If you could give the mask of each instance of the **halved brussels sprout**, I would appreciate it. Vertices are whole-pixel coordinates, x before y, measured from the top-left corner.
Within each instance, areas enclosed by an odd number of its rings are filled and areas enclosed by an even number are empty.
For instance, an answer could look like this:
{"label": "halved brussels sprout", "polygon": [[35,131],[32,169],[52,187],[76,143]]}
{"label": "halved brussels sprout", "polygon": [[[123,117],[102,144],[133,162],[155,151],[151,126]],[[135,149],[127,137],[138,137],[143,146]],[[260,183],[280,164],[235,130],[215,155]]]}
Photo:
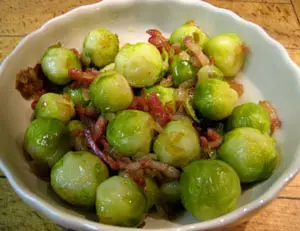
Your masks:
{"label": "halved brussels sprout", "polygon": [[63,95],[52,93],[47,93],[43,95],[39,98],[39,99],[35,109],[35,114],[36,118],[49,118],[58,119],[65,123],[69,122],[71,118],[75,117],[75,111],[73,102],[67,97]]}
{"label": "halved brussels sprout", "polygon": [[246,183],[254,182],[263,180],[269,178],[276,166],[278,161],[278,154],[275,147],[275,142],[272,138],[265,134],[262,134],[259,130],[252,128],[248,128],[237,128],[228,133],[225,134],[223,143],[217,152],[219,157],[233,167],[239,175],[241,182]]}
{"label": "halved brussels sprout", "polygon": [[94,206],[96,199],[96,191],[99,184],[109,177],[109,173],[107,168],[105,164],[95,155],[85,151],[80,151],[76,152],[69,152],[65,155],[52,167],[51,172],[51,185],[53,189],[62,199],[70,204],[78,206],[83,206],[90,207]]}
{"label": "halved brussels sprout", "polygon": [[243,127],[250,127],[255,128],[259,130],[263,133],[270,134],[271,128],[271,124],[269,116],[267,112],[263,107],[258,104],[249,102],[251,103],[245,103],[241,105],[240,105],[234,109],[231,115],[228,119],[227,126],[227,130],[232,130],[236,128]]}
{"label": "halved brussels sprout", "polygon": [[115,71],[106,71],[102,73],[94,80],[90,86],[90,97],[93,104],[101,113],[114,112],[128,108],[131,103],[133,99],[133,94],[132,90],[127,81],[123,76]]}
{"label": "halved brussels sprout", "polygon": [[45,119],[41,118],[33,121],[31,123],[26,130],[24,140],[24,147],[27,153],[35,160],[41,163],[44,163],[51,167],[66,153],[71,149],[69,141],[69,137],[68,132],[64,124],[60,121],[56,119]]}
{"label": "halved brussels sprout", "polygon": [[179,58],[175,58],[172,63],[171,65],[171,69],[172,79],[174,86],[177,87],[182,83],[187,80],[194,79],[196,78],[196,74],[197,70],[190,62],[186,60],[182,60]]}
{"label": "halved brussels sprout", "polygon": [[68,73],[69,69],[73,68],[81,70],[81,65],[79,60],[76,54],[71,50],[65,48],[59,47],[49,47],[44,54],[41,61],[41,64],[43,72],[50,81],[57,85],[63,85],[67,83],[71,80]]}
{"label": "halved brussels sprout", "polygon": [[238,95],[236,91],[230,88],[229,84],[223,81],[216,79],[208,79],[199,82],[196,87],[194,97],[194,104],[198,112],[206,118],[212,120],[221,120],[227,117],[231,114],[238,99]]}
{"label": "halved brussels sprout", "polygon": [[86,127],[81,121],[77,120],[72,120],[68,123],[67,128],[70,134],[70,141],[71,145],[75,150],[79,151],[88,150],[89,148],[89,146],[85,136],[84,136],[83,132],[86,128]]}
{"label": "halved brussels sprout", "polygon": [[109,122],[106,133],[106,137],[110,145],[122,156],[129,156],[144,155],[149,153],[151,145],[152,138],[154,125],[154,121],[151,115],[145,112],[140,111],[136,110],[124,110],[117,114],[116,118],[113,121]]}
{"label": "halved brussels sprout", "polygon": [[212,65],[205,65],[207,66],[203,66],[197,73],[197,82],[210,78],[214,78],[218,79],[223,80],[224,75],[216,66]]}
{"label": "halved brussels sprout", "polygon": [[200,147],[198,134],[192,125],[191,121],[187,118],[183,118],[176,121],[169,122],[164,129],[162,133],[159,134],[154,143],[153,150],[157,154],[160,161],[177,167],[182,167],[186,165],[191,161],[196,159],[200,157]]}
{"label": "halved brussels sprout", "polygon": [[171,44],[179,43],[180,44],[182,49],[185,49],[186,47],[184,43],[184,38],[188,36],[195,37],[195,35],[197,36],[199,40],[198,42],[202,48],[204,46],[208,39],[208,38],[205,33],[202,32],[199,27],[197,27],[193,21],[188,21],[182,26],[178,28],[174,31],[172,33],[169,40]]}
{"label": "halved brussels sprout", "polygon": [[89,98],[88,89],[77,88],[73,89],[69,86],[66,86],[63,90],[64,93],[70,96],[71,99],[75,105],[87,105],[89,102]]}
{"label": "halved brussels sprout", "polygon": [[100,222],[105,224],[122,226],[129,227],[135,227],[139,225],[143,220],[147,211],[147,200],[142,190],[132,179],[119,176],[113,176],[102,183],[98,186],[96,200],[96,208],[98,217]]}
{"label": "halved brussels sprout", "polygon": [[199,160],[193,162],[184,169],[180,179],[181,197],[184,207],[195,217],[201,221],[212,219],[218,217],[234,210],[241,194],[241,189],[239,177],[232,167],[220,160]]}
{"label": "halved brussels sprout", "polygon": [[156,94],[161,102],[162,103],[165,105],[167,103],[171,102],[175,103],[174,101],[174,97],[175,89],[173,88],[169,88],[158,85],[157,85],[150,88],[145,88],[144,91],[147,95],[150,95],[152,93],[156,93]]}
{"label": "halved brussels sprout", "polygon": [[209,39],[204,48],[205,53],[207,54],[209,58],[214,58],[216,66],[223,72],[226,77],[232,77],[236,76],[242,67],[244,62],[245,57],[245,53],[243,49],[243,43],[241,39],[235,34],[231,33],[225,33],[213,37]]}
{"label": "halved brussels sprout", "polygon": [[91,64],[98,67],[102,67],[113,62],[119,50],[119,41],[117,35],[104,28],[97,28],[87,34],[84,40],[83,45],[82,60],[87,67]]}
{"label": "halved brussels sprout", "polygon": [[147,210],[149,211],[157,202],[160,195],[160,191],[156,182],[151,178],[147,177],[145,181],[146,186],[145,184],[144,190],[147,200]]}
{"label": "halved brussels sprout", "polygon": [[167,182],[162,184],[160,188],[160,190],[161,196],[163,201],[167,203],[176,204],[181,202],[181,191],[179,181],[170,181],[172,182]]}
{"label": "halved brussels sprout", "polygon": [[136,44],[128,44],[121,48],[120,52],[117,55],[115,61],[115,69],[124,76],[132,87],[148,87],[153,85],[159,80],[162,75],[163,69],[163,61],[161,56],[157,48],[153,45],[149,43],[138,43]]}

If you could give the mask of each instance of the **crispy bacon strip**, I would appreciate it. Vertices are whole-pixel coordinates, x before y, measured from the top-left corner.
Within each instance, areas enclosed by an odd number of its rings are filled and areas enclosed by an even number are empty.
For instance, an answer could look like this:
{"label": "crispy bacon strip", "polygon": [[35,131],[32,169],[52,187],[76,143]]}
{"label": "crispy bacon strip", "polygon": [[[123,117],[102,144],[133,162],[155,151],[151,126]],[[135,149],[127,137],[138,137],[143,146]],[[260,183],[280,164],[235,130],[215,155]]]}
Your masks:
{"label": "crispy bacon strip", "polygon": [[231,88],[234,89],[238,94],[240,98],[243,94],[244,92],[244,89],[243,84],[239,83],[234,80],[228,82]]}
{"label": "crispy bacon strip", "polygon": [[128,108],[130,109],[134,109],[139,110],[146,112],[149,112],[149,107],[147,102],[145,98],[140,96],[135,96],[131,104]]}
{"label": "crispy bacon strip", "polygon": [[76,111],[79,117],[79,118],[87,127],[92,128],[94,126],[94,122],[92,118],[86,114],[86,109],[81,105],[77,105],[76,107]]}
{"label": "crispy bacon strip", "polygon": [[80,83],[87,85],[91,84],[95,78],[96,78],[99,73],[99,72],[93,69],[88,69],[85,71],[80,70],[73,68],[72,67],[69,71],[69,76],[76,81]]}
{"label": "crispy bacon strip", "polygon": [[259,104],[263,107],[264,107],[267,112],[268,112],[271,122],[271,133],[273,134],[276,130],[281,128],[282,123],[278,115],[277,111],[270,102],[266,101],[260,101]]}
{"label": "crispy bacon strip", "polygon": [[171,121],[171,116],[168,112],[164,107],[163,105],[156,94],[155,93],[151,93],[148,98],[149,110],[150,108],[150,114],[152,114],[155,119],[162,127],[170,121]]}
{"label": "crispy bacon strip", "polygon": [[192,61],[196,67],[201,67],[209,64],[210,62],[210,61],[206,55],[204,54],[200,45],[194,42],[193,38],[191,36],[187,36],[184,38],[184,42],[188,50],[192,56],[192,58],[191,56]]}
{"label": "crispy bacon strip", "polygon": [[[221,146],[223,139],[224,138],[213,129],[212,128],[208,128],[206,133],[205,134],[200,136],[199,140],[201,148],[202,147],[205,153],[212,149],[216,149]],[[200,135],[202,132],[202,130],[200,128]]]}
{"label": "crispy bacon strip", "polygon": [[103,136],[105,128],[108,122],[103,116],[99,116],[99,117],[96,122],[95,125],[94,125],[92,130],[93,140],[97,141],[96,142]]}

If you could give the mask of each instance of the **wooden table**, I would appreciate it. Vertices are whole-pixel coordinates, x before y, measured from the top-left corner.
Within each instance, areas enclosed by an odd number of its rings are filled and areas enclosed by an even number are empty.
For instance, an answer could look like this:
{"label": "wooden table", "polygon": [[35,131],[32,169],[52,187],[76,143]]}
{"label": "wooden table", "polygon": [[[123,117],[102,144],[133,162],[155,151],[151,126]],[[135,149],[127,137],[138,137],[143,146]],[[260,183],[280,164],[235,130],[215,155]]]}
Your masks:
{"label": "wooden table", "polygon": [[[241,16],[260,25],[272,36],[286,47],[290,55],[295,62],[300,66],[300,0],[206,0],[214,5],[232,10]],[[46,21],[67,11],[80,5],[98,2],[95,0],[0,0],[0,62],[4,59],[24,36],[41,26]],[[300,175],[298,175],[286,188],[275,201],[257,215],[250,220],[239,226],[229,231],[254,231],[300,230]],[[36,231],[51,230],[62,230],[35,211],[24,204],[11,189],[4,176],[0,174],[0,230]]]}

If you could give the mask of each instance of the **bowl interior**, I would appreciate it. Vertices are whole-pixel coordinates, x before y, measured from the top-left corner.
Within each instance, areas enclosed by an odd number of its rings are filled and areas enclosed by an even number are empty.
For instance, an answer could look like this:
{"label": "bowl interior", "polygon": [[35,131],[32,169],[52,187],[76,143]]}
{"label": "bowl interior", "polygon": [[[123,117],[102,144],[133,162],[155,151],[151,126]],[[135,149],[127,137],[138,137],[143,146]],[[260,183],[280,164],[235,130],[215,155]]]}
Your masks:
{"label": "bowl interior", "polygon": [[[38,178],[31,172],[22,152],[22,143],[24,132],[29,123],[32,112],[29,103],[25,101],[15,89],[14,84],[16,74],[20,69],[35,65],[40,59],[45,49],[51,45],[61,41],[64,47],[81,49],[84,36],[91,30],[98,27],[105,27],[118,34],[121,44],[147,41],[148,37],[145,31],[151,28],[156,28],[168,35],[178,26],[191,19],[195,20],[202,30],[210,35],[215,35],[222,32],[230,32],[237,33],[245,42],[250,49],[250,53],[240,77],[245,84],[245,94],[242,100],[248,100],[256,102],[261,99],[269,100],[275,105],[283,122],[283,126],[281,130],[276,136],[281,155],[279,165],[274,173],[268,180],[244,190],[238,206],[244,209],[237,211],[240,213],[247,210],[247,204],[259,198],[264,202],[262,197],[270,189],[272,185],[284,184],[284,179],[288,180],[290,171],[289,167],[296,161],[298,146],[298,137],[300,137],[300,125],[297,121],[300,113],[300,104],[296,102],[300,97],[299,73],[283,51],[274,41],[270,40],[256,27],[241,20],[237,17],[200,2],[174,0],[170,1],[105,1],[96,5],[82,8],[51,22],[44,28],[22,42],[2,66],[0,74],[0,100],[1,104],[0,111],[0,139],[1,161],[4,170],[18,186],[21,194],[25,192],[63,212],[79,217],[86,217],[91,220],[95,220],[94,216],[90,213],[77,210],[67,205],[55,196],[48,184]],[[199,222],[190,215],[186,213],[174,221],[167,221],[152,217],[147,218],[145,228],[159,228],[174,227]],[[90,223],[94,228],[96,224]]]}

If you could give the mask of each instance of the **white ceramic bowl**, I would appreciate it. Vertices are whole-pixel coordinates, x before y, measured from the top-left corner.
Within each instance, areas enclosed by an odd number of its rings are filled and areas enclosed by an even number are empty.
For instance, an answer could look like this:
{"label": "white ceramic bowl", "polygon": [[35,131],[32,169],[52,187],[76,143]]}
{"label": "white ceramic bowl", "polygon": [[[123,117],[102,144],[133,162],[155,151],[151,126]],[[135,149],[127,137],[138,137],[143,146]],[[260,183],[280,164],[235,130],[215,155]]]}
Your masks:
{"label": "white ceramic bowl", "polygon": [[18,70],[37,63],[44,51],[50,45],[61,41],[64,46],[71,48],[80,48],[84,37],[88,31],[98,27],[106,27],[119,35],[121,42],[129,42],[146,41],[148,37],[144,30],[151,28],[157,28],[167,34],[186,21],[192,19],[206,32],[211,36],[223,32],[235,32],[246,42],[251,51],[242,74],[246,87],[246,93],[244,98],[254,100],[265,99],[271,101],[277,108],[283,123],[282,131],[277,134],[278,144],[281,150],[280,163],[273,175],[267,180],[243,192],[237,210],[216,219],[204,222],[199,222],[188,213],[173,222],[158,219],[151,217],[147,218],[145,229],[152,229],[163,231],[169,231],[208,230],[222,227],[241,220],[272,200],[280,191],[297,173],[300,165],[300,153],[299,148],[300,126],[299,120],[300,110],[300,72],[298,67],[292,62],[284,48],[278,43],[272,39],[259,27],[242,19],[230,11],[217,8],[197,0],[108,0],[92,5],[80,7],[70,12],[51,20],[39,29],[26,37],[20,43],[1,65],[0,74],[0,131],[0,166],[14,189],[25,202],[41,212],[58,224],[64,227],[76,230],[108,230],[117,231],[134,229],[106,226],[90,220],[90,214],[85,214],[68,206],[56,197],[48,185],[31,173],[22,153],[22,143],[24,132],[29,123],[32,112],[29,105],[14,88],[15,77]]}

